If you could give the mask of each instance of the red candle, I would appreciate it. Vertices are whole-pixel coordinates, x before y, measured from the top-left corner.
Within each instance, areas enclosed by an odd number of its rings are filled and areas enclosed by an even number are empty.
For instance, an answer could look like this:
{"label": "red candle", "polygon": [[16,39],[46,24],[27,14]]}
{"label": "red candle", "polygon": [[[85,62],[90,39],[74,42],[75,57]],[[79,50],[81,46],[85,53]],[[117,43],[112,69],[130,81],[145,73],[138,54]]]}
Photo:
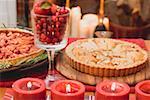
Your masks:
{"label": "red candle", "polygon": [[129,94],[130,88],[127,84],[114,81],[104,81],[102,82],[96,86],[96,100],[129,100]]}
{"label": "red candle", "polygon": [[51,100],[84,100],[84,96],[85,88],[83,84],[79,82],[71,80],[62,80],[54,82],[51,86]]}
{"label": "red candle", "polygon": [[150,100],[150,80],[145,80],[147,81],[143,81],[137,84],[135,87],[136,96],[137,100]]}
{"label": "red candle", "polygon": [[14,98],[14,100],[34,100],[32,99],[37,100],[45,100],[46,98],[46,89],[44,81],[40,79],[34,78],[23,78],[19,80],[17,80],[17,81],[13,83],[12,87],[15,93]]}

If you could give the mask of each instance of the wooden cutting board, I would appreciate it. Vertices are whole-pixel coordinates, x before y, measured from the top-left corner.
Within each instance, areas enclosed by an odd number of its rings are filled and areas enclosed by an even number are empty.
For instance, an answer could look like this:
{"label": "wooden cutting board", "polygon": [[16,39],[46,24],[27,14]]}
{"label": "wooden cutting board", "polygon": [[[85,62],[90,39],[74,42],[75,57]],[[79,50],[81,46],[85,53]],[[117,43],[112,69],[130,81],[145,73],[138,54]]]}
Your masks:
{"label": "wooden cutting board", "polygon": [[89,74],[83,73],[72,68],[71,65],[70,65],[66,62],[64,58],[64,54],[61,54],[58,58],[58,62],[56,66],[56,68],[61,74],[70,79],[77,80],[86,84],[93,85],[95,85],[100,82],[104,80],[116,80],[122,82],[124,82],[130,85],[134,85],[139,82],[141,81],[150,79],[150,51],[148,52],[149,56],[149,59],[148,59],[146,68],[145,68],[142,70],[134,74],[128,75],[129,76],[117,77],[102,77],[94,76]]}

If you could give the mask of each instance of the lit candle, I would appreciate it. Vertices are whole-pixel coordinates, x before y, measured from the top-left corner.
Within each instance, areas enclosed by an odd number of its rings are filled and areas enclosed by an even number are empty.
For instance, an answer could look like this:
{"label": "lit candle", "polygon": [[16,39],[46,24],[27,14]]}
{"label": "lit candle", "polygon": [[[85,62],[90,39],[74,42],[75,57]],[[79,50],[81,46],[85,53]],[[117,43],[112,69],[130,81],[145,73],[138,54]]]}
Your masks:
{"label": "lit candle", "polygon": [[135,86],[135,91],[137,100],[150,100],[150,80],[147,80],[143,81],[139,83]]}
{"label": "lit candle", "polygon": [[54,82],[51,86],[51,100],[61,100],[59,99],[64,100],[84,100],[84,96],[85,88],[83,84],[79,82],[71,80],[62,80]]}
{"label": "lit candle", "polygon": [[46,98],[46,90],[44,81],[40,79],[34,78],[23,78],[21,79],[20,79],[16,81],[13,83],[12,87],[15,93],[14,98],[14,100],[34,100],[32,99],[39,100],[45,100]]}
{"label": "lit candle", "polygon": [[114,81],[105,81],[103,82],[102,82],[96,86],[96,100],[129,100],[129,94],[130,88],[127,84]]}

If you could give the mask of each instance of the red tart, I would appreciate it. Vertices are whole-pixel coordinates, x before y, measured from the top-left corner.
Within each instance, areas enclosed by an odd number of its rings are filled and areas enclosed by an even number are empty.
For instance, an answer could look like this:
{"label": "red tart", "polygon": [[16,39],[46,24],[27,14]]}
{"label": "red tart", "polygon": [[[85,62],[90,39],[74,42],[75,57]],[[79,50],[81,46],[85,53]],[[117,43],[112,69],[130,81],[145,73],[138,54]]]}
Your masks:
{"label": "red tart", "polygon": [[4,67],[17,66],[22,63],[34,58],[38,56],[43,53],[44,53],[44,51],[36,47],[35,48],[34,41],[34,37],[32,32],[26,30],[15,28],[1,28],[0,31],[0,69],[2,69]]}

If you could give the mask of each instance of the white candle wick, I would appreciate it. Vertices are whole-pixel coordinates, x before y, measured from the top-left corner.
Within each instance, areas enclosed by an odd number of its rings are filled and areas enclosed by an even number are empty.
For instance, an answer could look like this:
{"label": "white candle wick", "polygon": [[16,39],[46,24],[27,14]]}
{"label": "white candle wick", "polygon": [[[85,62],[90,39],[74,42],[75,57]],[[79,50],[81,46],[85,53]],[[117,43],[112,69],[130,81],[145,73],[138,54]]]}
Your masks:
{"label": "white candle wick", "polygon": [[111,90],[114,91],[116,90],[116,83],[114,81],[111,85]]}
{"label": "white candle wick", "polygon": [[68,84],[66,86],[66,91],[67,93],[71,92],[71,86],[72,85]]}
{"label": "white candle wick", "polygon": [[32,82],[30,80],[27,84],[28,91],[29,90],[31,90],[32,86]]}

